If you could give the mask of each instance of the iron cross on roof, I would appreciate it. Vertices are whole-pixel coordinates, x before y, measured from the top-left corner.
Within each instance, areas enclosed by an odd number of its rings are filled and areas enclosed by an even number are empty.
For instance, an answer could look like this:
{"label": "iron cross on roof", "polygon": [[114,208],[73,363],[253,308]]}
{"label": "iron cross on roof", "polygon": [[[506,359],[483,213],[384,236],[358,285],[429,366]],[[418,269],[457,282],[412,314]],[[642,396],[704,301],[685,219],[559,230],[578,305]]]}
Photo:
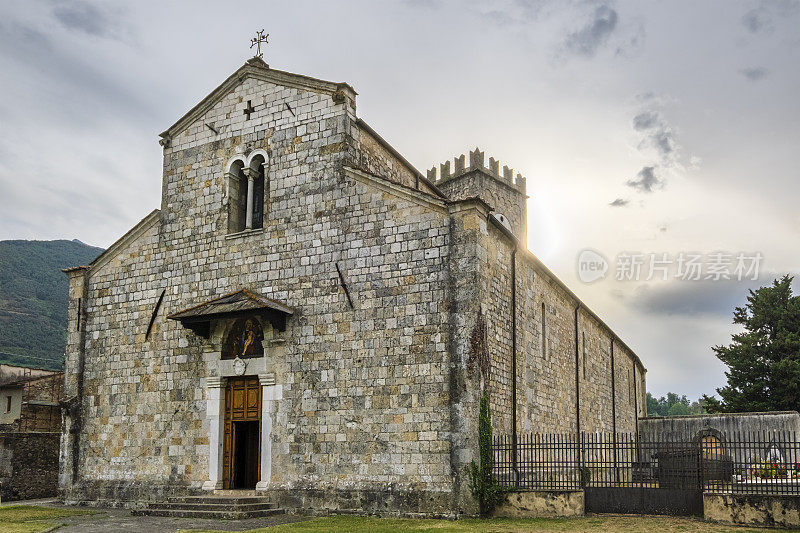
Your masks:
{"label": "iron cross on roof", "polygon": [[269,34],[264,35],[264,28],[263,30],[258,31],[256,37],[251,39],[251,43],[250,47],[252,49],[254,45],[258,48],[254,57],[263,58],[263,54],[261,51],[261,43],[268,43]]}

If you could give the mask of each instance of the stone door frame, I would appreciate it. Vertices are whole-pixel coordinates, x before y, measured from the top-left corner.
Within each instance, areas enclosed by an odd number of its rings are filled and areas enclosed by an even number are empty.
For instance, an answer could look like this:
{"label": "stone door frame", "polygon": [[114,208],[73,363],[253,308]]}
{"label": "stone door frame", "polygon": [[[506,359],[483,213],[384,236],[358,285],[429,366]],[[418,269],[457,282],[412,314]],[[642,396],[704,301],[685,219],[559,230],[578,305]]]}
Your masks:
{"label": "stone door frame", "polygon": [[[225,421],[225,392],[227,377],[207,377],[206,382],[207,419],[209,427],[209,478],[202,486],[204,491],[223,490],[223,456]],[[269,486],[271,475],[272,451],[272,438],[273,418],[276,408],[276,402],[282,399],[282,386],[275,384],[274,373],[258,374],[261,391],[261,425],[260,476],[255,490],[266,490]]]}

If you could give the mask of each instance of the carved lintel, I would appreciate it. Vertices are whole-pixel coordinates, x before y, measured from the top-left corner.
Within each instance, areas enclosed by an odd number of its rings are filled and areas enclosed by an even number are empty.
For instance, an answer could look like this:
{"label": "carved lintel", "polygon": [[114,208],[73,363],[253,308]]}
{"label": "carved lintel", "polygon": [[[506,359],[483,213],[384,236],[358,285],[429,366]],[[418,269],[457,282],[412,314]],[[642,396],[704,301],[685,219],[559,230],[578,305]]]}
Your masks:
{"label": "carved lintel", "polygon": [[211,376],[206,378],[206,388],[208,389],[219,388],[223,388],[225,385],[226,378],[218,376]]}
{"label": "carved lintel", "polygon": [[270,373],[258,374],[259,380],[261,386],[270,386],[275,385],[276,381],[274,372],[268,372]]}

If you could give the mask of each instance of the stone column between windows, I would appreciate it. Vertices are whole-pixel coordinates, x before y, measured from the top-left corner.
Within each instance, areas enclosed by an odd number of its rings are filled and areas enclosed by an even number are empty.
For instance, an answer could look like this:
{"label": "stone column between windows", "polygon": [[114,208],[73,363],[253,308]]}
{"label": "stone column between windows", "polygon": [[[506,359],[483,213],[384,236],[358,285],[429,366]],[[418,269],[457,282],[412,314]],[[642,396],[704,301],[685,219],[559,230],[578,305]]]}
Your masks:
{"label": "stone column between windows", "polygon": [[256,486],[256,490],[261,491],[268,490],[271,477],[272,441],[271,437],[272,433],[273,423],[278,401],[282,399],[282,385],[275,385],[275,374],[272,372],[258,375],[262,391],[261,434],[261,443],[260,478]]}
{"label": "stone column between windows", "polygon": [[206,377],[206,415],[209,425],[209,479],[203,485],[203,490],[218,490],[223,488],[223,462],[224,420],[224,401],[225,377]]}
{"label": "stone column between windows", "polygon": [[254,180],[256,171],[248,167],[243,169],[244,174],[247,178],[248,182],[247,191],[246,224],[245,225],[246,229],[252,229],[253,225],[254,190]]}

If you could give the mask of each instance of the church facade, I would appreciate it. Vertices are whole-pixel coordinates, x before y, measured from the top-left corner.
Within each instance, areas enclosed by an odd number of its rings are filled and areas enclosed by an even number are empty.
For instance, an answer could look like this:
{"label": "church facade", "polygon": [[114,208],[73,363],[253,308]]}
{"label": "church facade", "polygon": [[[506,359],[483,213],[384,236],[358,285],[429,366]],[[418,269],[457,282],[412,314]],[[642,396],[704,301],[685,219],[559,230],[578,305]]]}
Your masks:
{"label": "church facade", "polygon": [[64,415],[59,484],[66,499],[129,502],[225,489],[261,490],[285,507],[440,514],[469,513],[475,508],[467,487],[469,462],[477,458],[478,403],[484,391],[489,395],[496,433],[526,432],[633,431],[644,410],[645,370],[637,356],[526,248],[526,181],[477,149],[422,175],[356,114],[356,93],[347,83],[333,83],[277,70],[253,57],[161,136],[164,154],[161,205],[89,265],[66,269],[70,284]]}

